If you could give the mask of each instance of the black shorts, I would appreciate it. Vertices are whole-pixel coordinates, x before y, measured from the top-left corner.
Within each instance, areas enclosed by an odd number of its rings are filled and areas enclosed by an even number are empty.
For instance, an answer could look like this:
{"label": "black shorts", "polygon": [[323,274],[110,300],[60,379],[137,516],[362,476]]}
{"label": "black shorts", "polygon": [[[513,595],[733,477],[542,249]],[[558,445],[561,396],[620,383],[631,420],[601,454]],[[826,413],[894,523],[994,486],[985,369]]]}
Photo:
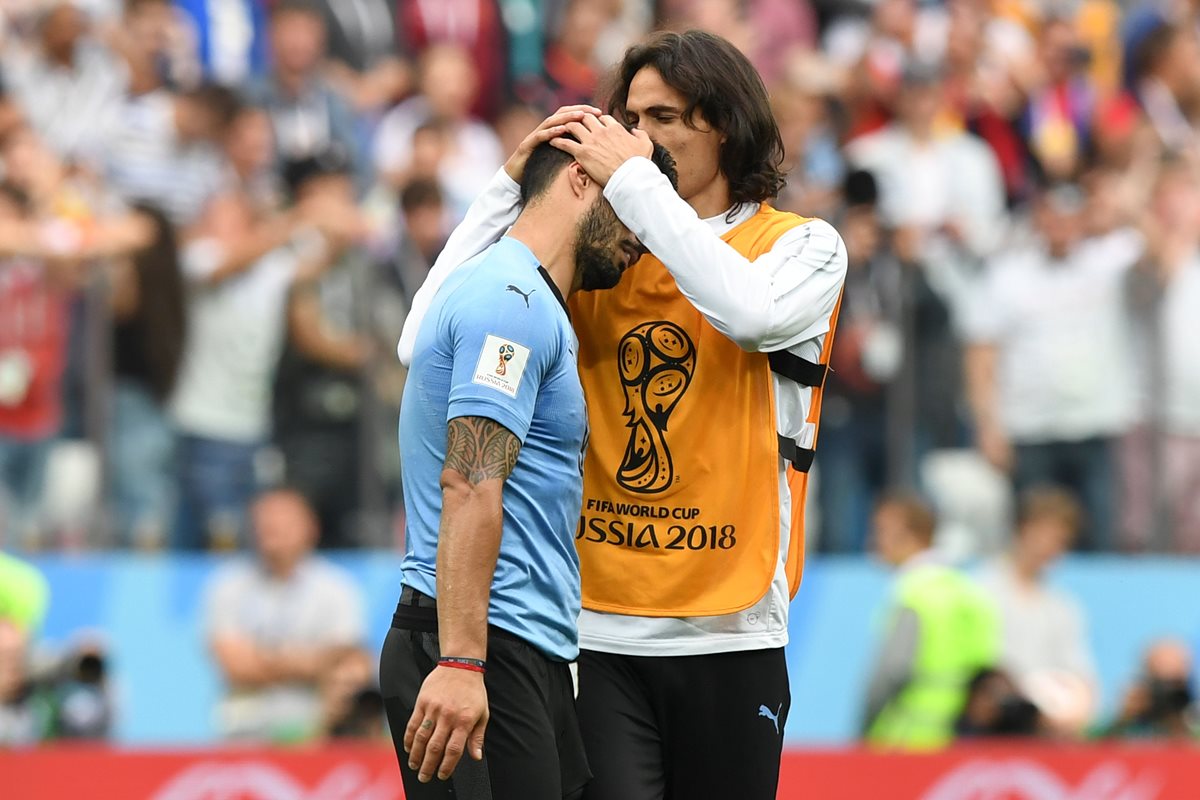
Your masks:
{"label": "black shorts", "polygon": [[578,711],[586,749],[594,777],[585,790],[584,800],[775,800],[778,784],[783,730],[791,703],[784,650],[778,649],[679,657],[636,657],[584,651],[580,654]]}
{"label": "black shorts", "polygon": [[448,782],[435,778],[428,784],[420,784],[403,751],[403,736],[423,681],[434,668],[439,654],[436,609],[433,599],[406,587],[383,647],[380,666],[381,690],[408,800],[559,800],[579,798],[590,776],[576,713],[573,684],[568,663],[551,660],[517,636],[489,625],[486,684],[490,715],[485,734],[484,759],[478,763],[465,754]]}

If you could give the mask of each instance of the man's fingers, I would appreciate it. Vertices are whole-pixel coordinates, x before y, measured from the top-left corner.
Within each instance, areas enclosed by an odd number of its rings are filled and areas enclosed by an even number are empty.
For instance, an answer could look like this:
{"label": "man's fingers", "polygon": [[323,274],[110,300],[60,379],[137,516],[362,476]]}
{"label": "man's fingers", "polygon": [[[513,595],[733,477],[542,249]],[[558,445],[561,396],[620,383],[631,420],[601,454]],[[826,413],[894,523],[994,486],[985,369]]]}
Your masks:
{"label": "man's fingers", "polygon": [[648,155],[648,157],[653,155],[653,149],[654,145],[649,136],[646,132],[640,129],[634,129],[633,134],[638,141],[643,144]]}
{"label": "man's fingers", "polygon": [[560,136],[556,138],[551,139],[549,143],[553,146],[569,154],[574,157],[579,153],[582,148],[581,144],[575,141]]}
{"label": "man's fingers", "polygon": [[598,117],[594,115],[588,114],[583,117],[582,124],[588,131],[597,131],[603,128],[604,126]]}
{"label": "man's fingers", "polygon": [[427,758],[427,747],[431,739],[436,733],[436,724],[434,718],[426,718],[419,724],[413,737],[411,748],[408,754],[410,768],[415,770],[422,769]]}
{"label": "man's fingers", "polygon": [[415,734],[417,733],[419,726],[425,718],[425,711],[422,703],[418,702],[419,703],[410,717],[405,730],[403,740],[404,749],[406,753],[411,751],[413,745]]}
{"label": "man's fingers", "polygon": [[581,143],[588,136],[590,135],[590,130],[581,122],[570,122],[565,125],[566,132],[576,137]]}
{"label": "man's fingers", "polygon": [[483,756],[485,733],[489,718],[489,714],[485,712],[484,716],[480,720],[470,734],[468,741],[468,746],[471,757],[476,760],[482,760]]}
{"label": "man's fingers", "polygon": [[600,110],[592,106],[586,105],[574,105],[560,108],[546,119],[541,126],[551,126],[560,125],[568,121],[577,121],[588,115],[595,116],[601,114]]}
{"label": "man's fingers", "polygon": [[429,782],[437,771],[442,759],[450,735],[453,727],[449,720],[441,719],[433,729],[432,734],[424,748],[424,754],[418,772],[418,780],[423,783]]}
{"label": "man's fingers", "polygon": [[455,727],[446,744],[443,758],[437,774],[440,780],[448,780],[464,754],[469,732],[468,723]]}
{"label": "man's fingers", "polygon": [[617,127],[624,128],[626,127],[610,114],[604,114],[599,116],[598,117],[598,122],[605,127],[615,126]]}
{"label": "man's fingers", "polygon": [[539,129],[530,134],[525,141],[532,145],[531,150],[535,147],[557,137],[562,136],[566,131],[565,125],[558,125],[552,127]]}
{"label": "man's fingers", "polygon": [[588,115],[587,111],[580,110],[578,111],[573,111],[557,113],[547,118],[535,129],[534,133],[561,126],[572,121],[578,122]]}
{"label": "man's fingers", "polygon": [[560,107],[554,112],[554,116],[566,113],[582,112],[598,116],[602,114],[602,110],[594,106],[587,104],[574,104]]}

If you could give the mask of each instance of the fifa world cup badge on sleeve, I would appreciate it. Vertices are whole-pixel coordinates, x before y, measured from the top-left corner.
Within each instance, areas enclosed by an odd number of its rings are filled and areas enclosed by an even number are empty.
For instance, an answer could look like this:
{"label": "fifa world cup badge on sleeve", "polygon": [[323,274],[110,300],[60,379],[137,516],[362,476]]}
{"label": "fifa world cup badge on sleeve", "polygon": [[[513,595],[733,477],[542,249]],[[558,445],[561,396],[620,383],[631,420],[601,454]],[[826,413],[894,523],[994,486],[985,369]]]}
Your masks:
{"label": "fifa world cup badge on sleeve", "polygon": [[515,398],[531,352],[529,348],[506,339],[490,334],[486,336],[473,379],[474,383],[490,387]]}

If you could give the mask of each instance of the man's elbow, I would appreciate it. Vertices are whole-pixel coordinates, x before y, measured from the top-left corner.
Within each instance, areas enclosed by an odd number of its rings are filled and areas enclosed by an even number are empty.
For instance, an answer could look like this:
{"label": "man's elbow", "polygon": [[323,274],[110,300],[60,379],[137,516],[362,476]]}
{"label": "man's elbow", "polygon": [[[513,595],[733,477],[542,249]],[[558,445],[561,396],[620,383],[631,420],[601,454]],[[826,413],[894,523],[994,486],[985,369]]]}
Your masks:
{"label": "man's elbow", "polygon": [[725,323],[722,332],[740,348],[747,352],[759,352],[771,334],[770,326],[766,322],[767,316],[766,312],[751,312],[741,315],[742,319],[736,322]]}

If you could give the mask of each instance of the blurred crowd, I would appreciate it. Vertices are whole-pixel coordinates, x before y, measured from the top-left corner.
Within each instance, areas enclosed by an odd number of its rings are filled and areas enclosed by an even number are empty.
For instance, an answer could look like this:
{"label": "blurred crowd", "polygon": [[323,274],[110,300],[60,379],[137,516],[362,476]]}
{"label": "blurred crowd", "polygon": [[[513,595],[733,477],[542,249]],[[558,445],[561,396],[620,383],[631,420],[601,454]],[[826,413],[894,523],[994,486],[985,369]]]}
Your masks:
{"label": "blurred crowd", "polygon": [[657,26],[716,30],[747,51],[768,83],[786,146],[789,183],[778,206],[832,220],[845,237],[850,266],[823,420],[810,541],[824,552],[864,552],[872,506],[888,489],[915,488],[933,499],[944,519],[940,538],[961,552],[994,552],[1003,546],[1017,492],[1046,483],[1068,489],[1084,507],[1080,550],[1200,552],[1200,316],[1189,312],[1200,304],[1200,3],[1183,0],[860,0],[444,0],[21,0],[0,11],[0,520],[9,546],[228,549],[246,545],[248,502],[265,486],[292,486],[317,509],[321,547],[390,546],[400,525],[394,424],[404,373],[391,354],[410,299],[454,224],[521,138],[556,106],[602,96],[604,72],[631,42]]}
{"label": "blurred crowd", "polygon": [[1014,535],[1007,551],[966,572],[933,545],[938,520],[932,508],[916,494],[890,493],[875,506],[872,522],[875,555],[896,573],[885,609],[881,609],[882,631],[863,701],[862,736],[872,746],[909,750],[935,749],[956,741],[1007,738],[1064,741],[1143,739],[1200,743],[1200,705],[1195,694],[1194,652],[1189,641],[1163,638],[1148,644],[1117,707],[1106,718],[1100,714],[1099,684],[1088,635],[1088,621],[1075,597],[1049,583],[1048,573],[1079,537],[1084,521],[1082,505],[1065,489],[1047,486],[1030,488],[1021,498]]}

